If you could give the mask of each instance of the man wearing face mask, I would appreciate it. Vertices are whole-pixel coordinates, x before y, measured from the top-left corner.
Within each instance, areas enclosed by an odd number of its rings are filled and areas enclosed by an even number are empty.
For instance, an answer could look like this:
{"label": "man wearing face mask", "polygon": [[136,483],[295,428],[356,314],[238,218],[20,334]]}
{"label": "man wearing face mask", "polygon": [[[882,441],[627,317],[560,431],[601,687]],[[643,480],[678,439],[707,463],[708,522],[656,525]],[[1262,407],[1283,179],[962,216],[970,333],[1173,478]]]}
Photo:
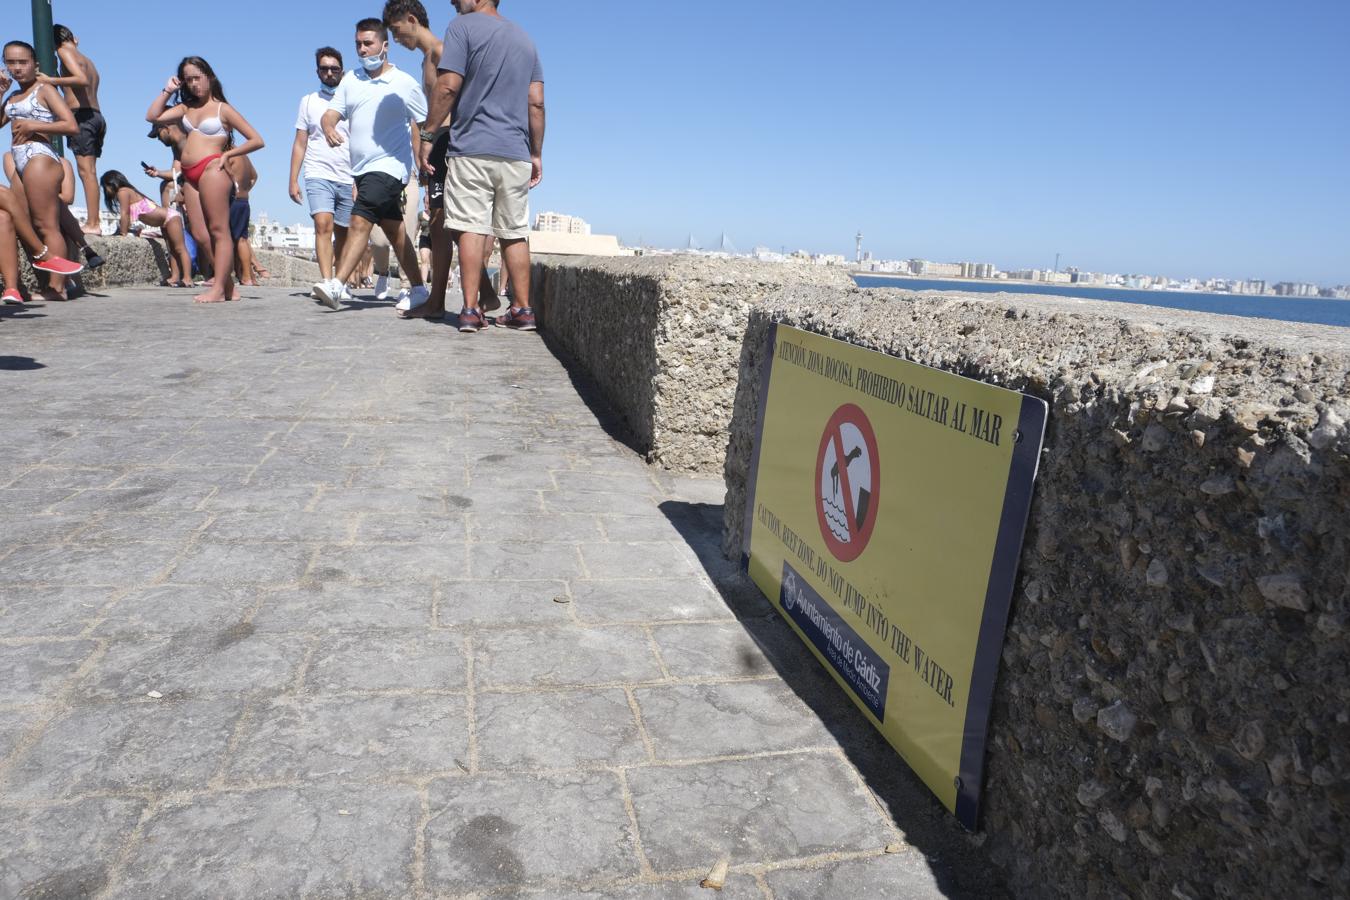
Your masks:
{"label": "man wearing face mask", "polygon": [[[369,18],[356,23],[356,46],[361,66],[342,78],[320,122],[330,148],[348,147],[357,191],[348,236],[334,276],[314,285],[314,295],[330,309],[337,309],[341,300],[349,297],[344,286],[360,262],[373,227],[378,225],[395,249],[406,281],[413,286],[403,291],[397,308],[404,311],[425,305],[430,294],[422,280],[416,252],[404,225],[403,192],[414,171],[413,141],[427,112],[426,98],[418,81],[388,62],[389,34],[381,19]],[[337,128],[344,118],[350,130],[345,136]]]}
{"label": "man wearing face mask", "polygon": [[[299,180],[303,164],[304,192],[315,229],[316,255],[322,277],[326,281],[333,277],[335,254],[341,257],[350,220],[354,196],[353,176],[348,146],[330,147],[321,126],[322,118],[343,76],[343,61],[340,52],[328,46],[315,51],[319,89],[303,98],[300,104],[291,159],[289,195],[296,204],[303,202]],[[349,127],[344,121],[337,126],[338,133],[346,140]]]}

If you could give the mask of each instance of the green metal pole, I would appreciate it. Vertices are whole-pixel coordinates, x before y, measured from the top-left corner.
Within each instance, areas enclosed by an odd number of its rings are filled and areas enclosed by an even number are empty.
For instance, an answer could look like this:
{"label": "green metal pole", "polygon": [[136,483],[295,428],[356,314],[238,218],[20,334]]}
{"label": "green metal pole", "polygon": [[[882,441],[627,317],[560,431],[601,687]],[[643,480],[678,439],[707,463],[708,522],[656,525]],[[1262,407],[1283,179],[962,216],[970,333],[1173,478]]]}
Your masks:
{"label": "green metal pole", "polygon": [[[53,77],[58,76],[58,70],[54,44],[52,0],[32,0],[32,15],[34,39],[33,44],[36,50],[38,63],[43,73]],[[53,137],[51,141],[58,155],[63,155],[63,140],[59,137]]]}

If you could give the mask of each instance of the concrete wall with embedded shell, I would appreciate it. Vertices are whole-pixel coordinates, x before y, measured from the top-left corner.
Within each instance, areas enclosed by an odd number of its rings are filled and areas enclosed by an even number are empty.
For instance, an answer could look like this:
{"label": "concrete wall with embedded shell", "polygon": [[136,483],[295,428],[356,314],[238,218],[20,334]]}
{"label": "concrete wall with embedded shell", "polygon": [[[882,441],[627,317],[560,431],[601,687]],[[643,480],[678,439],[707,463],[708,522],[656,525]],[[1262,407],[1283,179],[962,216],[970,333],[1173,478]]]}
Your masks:
{"label": "concrete wall with embedded shell", "polygon": [[750,314],[726,465],[725,551],[738,555],[764,337],[771,322],[780,321],[951,372],[1039,395],[1051,404],[1048,435],[998,682],[985,790],[984,845],[1019,897],[1321,897],[1350,895],[1350,439],[1350,331],[1143,307],[1010,296],[974,298],[794,287],[757,306]]}
{"label": "concrete wall with embedded shell", "polygon": [[1048,437],[998,680],[979,842],[1019,897],[1108,898],[1350,897],[1350,408],[1350,331],[1137,306],[1009,295],[968,296],[858,290],[837,271],[668,257],[636,260],[546,260],[536,267],[536,300],[546,336],[596,383],[634,444],[663,467],[696,472],[725,471],[725,550],[738,556],[764,337],[770,322],[781,321],[944,370],[1036,394],[1051,403]]}
{"label": "concrete wall with embedded shell", "polygon": [[[105,259],[105,265],[96,270],[88,270],[79,277],[89,291],[118,286],[153,286],[168,278],[169,271],[167,250],[162,238],[128,237],[92,237],[89,244]],[[275,252],[254,250],[257,260],[271,273],[267,284],[307,288],[319,279],[318,264]],[[29,292],[37,286],[35,275],[25,254],[20,253],[20,280]]]}

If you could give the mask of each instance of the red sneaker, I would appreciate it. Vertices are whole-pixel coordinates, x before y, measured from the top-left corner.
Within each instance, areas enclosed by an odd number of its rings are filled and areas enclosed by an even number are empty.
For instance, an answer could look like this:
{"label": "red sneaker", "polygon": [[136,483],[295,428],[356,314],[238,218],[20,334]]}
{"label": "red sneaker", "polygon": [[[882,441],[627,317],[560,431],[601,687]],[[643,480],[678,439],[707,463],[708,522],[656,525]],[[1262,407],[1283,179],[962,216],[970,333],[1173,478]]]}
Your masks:
{"label": "red sneaker", "polygon": [[520,331],[535,331],[537,326],[534,314],[529,307],[512,307],[507,313],[497,317],[494,323],[498,326]]}
{"label": "red sneaker", "polygon": [[484,326],[484,319],[481,313],[476,309],[464,307],[460,313],[458,327],[460,332],[467,333],[476,333],[481,331]]}
{"label": "red sneaker", "polygon": [[32,263],[34,268],[56,275],[67,276],[78,274],[84,270],[84,265],[64,259],[49,257]]}
{"label": "red sneaker", "polygon": [[13,305],[20,306],[25,304],[22,296],[16,289],[9,289],[0,294],[0,305]]}

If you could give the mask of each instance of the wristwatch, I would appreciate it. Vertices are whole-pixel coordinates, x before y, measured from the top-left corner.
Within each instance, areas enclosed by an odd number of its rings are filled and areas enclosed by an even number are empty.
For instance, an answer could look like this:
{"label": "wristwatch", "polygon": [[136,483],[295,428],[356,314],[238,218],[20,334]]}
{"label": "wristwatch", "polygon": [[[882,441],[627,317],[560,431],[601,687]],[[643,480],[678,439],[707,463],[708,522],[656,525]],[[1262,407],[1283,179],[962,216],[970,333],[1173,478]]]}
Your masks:
{"label": "wristwatch", "polygon": [[427,143],[434,143],[437,137],[436,132],[423,129],[419,131],[422,142]]}

